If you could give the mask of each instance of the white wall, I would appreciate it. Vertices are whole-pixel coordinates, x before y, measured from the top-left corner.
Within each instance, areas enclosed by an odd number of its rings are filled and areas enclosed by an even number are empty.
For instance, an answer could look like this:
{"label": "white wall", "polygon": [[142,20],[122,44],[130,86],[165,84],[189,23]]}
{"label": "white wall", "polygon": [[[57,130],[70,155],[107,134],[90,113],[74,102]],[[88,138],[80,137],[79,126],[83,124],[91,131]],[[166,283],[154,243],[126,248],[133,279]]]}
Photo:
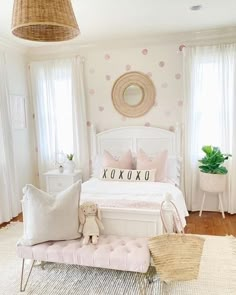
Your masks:
{"label": "white wall", "polygon": [[29,99],[28,91],[27,74],[27,64],[26,59],[23,53],[18,52],[11,49],[4,49],[6,56],[6,64],[8,76],[8,80],[9,92],[10,95],[16,95],[25,96],[26,100],[26,111],[27,125],[25,129],[13,129],[14,153],[15,157],[16,171],[17,180],[19,188],[19,193],[22,197],[22,189],[26,183],[35,183],[34,150],[34,143],[33,128],[31,107]]}
{"label": "white wall", "polygon": [[[86,88],[88,103],[88,127],[92,122],[99,132],[109,128],[131,125],[145,125],[156,126],[167,129],[173,130],[176,122],[182,122],[183,93],[182,70],[182,53],[179,49],[179,44],[163,45],[124,48],[115,49],[113,48],[100,49],[96,48],[81,51],[80,54],[85,57],[86,63]],[[111,96],[112,87],[117,77],[129,71],[139,71],[149,75],[155,85],[156,91],[156,104],[148,113],[141,117],[137,118],[127,118],[118,113],[115,109],[112,103]]]}

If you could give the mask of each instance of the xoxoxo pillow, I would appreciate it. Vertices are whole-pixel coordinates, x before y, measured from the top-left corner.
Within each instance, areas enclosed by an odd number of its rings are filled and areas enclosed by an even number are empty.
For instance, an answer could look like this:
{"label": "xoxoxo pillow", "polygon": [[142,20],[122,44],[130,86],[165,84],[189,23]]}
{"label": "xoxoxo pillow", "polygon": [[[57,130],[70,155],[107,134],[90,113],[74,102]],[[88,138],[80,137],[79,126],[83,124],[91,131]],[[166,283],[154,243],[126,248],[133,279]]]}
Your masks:
{"label": "xoxoxo pillow", "polygon": [[49,194],[40,190],[32,185],[26,185],[23,191],[24,195],[22,203],[24,226],[24,231],[23,238],[18,243],[22,245],[32,245],[52,240],[52,241],[59,240],[67,240],[79,238],[81,236],[78,231],[79,227],[78,211],[80,198],[81,182],[80,180],[68,188],[55,196]]}
{"label": "xoxoxo pillow", "polygon": [[122,169],[107,167],[106,167],[102,169],[100,177],[101,180],[112,181],[124,181],[129,182],[127,181],[140,182],[154,182],[155,180],[156,169],[150,170],[136,170]]}

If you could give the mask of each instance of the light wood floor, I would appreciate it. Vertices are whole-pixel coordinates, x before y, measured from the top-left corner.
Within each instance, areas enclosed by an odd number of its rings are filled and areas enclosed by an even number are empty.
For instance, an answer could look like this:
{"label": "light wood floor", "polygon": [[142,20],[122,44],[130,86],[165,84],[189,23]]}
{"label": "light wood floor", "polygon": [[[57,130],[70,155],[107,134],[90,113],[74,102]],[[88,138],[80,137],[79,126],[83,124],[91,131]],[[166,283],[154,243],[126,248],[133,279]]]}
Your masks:
{"label": "light wood floor", "polygon": [[[236,236],[236,214],[233,215],[227,214],[225,219],[223,219],[221,213],[207,212],[203,212],[202,217],[199,217],[199,212],[192,212],[188,218],[187,216],[187,222],[186,233],[198,234],[209,235],[232,235]],[[13,221],[21,221],[23,220],[22,215],[21,213],[19,216],[13,219]],[[8,224],[6,223],[0,225],[0,228],[5,226]]]}

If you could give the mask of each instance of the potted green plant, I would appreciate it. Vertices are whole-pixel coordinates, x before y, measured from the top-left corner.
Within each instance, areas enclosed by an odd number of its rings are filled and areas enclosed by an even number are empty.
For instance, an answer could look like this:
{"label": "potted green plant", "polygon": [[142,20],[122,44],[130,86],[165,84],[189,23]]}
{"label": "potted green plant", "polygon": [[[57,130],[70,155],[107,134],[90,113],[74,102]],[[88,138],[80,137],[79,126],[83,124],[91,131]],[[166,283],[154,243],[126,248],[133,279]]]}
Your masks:
{"label": "potted green plant", "polygon": [[224,162],[228,160],[231,155],[229,154],[223,154],[218,147],[208,146],[204,146],[203,145],[202,150],[205,154],[205,155],[200,161],[199,159],[200,165],[199,164],[200,172],[200,187],[203,191],[215,193],[213,192],[222,192],[225,190],[226,180],[226,176],[228,172],[227,168],[223,165]]}
{"label": "potted green plant", "polygon": [[74,156],[73,154],[67,154],[67,159],[70,161],[72,161]]}
{"label": "potted green plant", "polygon": [[74,155],[75,154],[67,154],[67,163],[66,168],[68,169],[66,169],[69,173],[73,173],[75,169],[75,162],[73,161]]}

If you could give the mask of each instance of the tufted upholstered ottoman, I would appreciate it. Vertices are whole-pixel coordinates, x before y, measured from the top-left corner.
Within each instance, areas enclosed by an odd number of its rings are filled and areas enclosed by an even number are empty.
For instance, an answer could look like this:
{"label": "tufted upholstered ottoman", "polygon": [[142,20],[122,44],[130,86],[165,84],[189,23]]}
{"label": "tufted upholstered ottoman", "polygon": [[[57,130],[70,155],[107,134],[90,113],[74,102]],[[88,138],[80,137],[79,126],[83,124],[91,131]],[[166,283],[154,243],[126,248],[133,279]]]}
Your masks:
{"label": "tufted upholstered ottoman", "polygon": [[[82,239],[66,241],[47,242],[32,246],[25,246],[17,245],[17,254],[21,259],[23,257],[21,283],[21,291],[25,290],[35,260],[47,262],[63,263],[102,268],[112,269],[126,271],[146,273],[150,264],[150,254],[146,238],[133,238],[108,235],[108,236],[99,236],[99,242],[96,246],[91,244],[87,245],[82,245]],[[24,268],[24,259],[31,259],[33,262],[26,282],[24,287],[22,289]]]}

